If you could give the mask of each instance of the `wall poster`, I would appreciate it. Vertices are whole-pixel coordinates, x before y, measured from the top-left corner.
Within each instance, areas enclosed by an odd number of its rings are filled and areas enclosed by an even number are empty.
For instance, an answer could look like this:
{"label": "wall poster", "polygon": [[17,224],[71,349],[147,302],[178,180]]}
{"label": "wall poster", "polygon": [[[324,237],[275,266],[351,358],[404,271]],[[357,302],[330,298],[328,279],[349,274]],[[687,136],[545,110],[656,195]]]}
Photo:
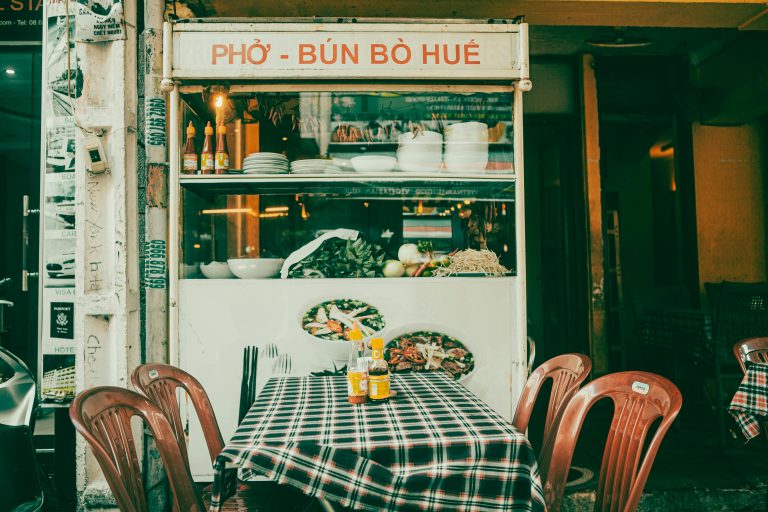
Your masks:
{"label": "wall poster", "polygon": [[50,0],[46,5],[44,24],[44,127],[44,172],[41,204],[42,258],[41,269],[42,295],[41,362],[39,380],[42,403],[66,405],[75,395],[75,334],[74,323],[76,222],[75,217],[75,152],[76,122],[73,114],[74,104],[82,94],[84,77],[82,63],[75,40],[77,6],[71,2],[67,13],[65,1]]}

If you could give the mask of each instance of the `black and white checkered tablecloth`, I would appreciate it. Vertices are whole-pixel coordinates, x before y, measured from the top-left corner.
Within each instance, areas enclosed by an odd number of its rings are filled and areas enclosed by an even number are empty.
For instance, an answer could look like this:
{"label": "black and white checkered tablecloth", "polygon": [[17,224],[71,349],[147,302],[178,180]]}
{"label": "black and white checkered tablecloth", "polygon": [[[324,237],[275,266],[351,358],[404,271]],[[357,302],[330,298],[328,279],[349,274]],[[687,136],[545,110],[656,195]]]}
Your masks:
{"label": "black and white checkered tablecloth", "polygon": [[348,404],[346,377],[285,377],[271,379],[260,394],[248,414],[216,461],[211,510],[218,511],[221,500],[232,486],[234,470],[224,468],[234,466],[301,489],[304,493],[352,508],[375,511],[412,510],[475,511],[508,510],[544,511],[542,488],[534,453],[527,439],[464,387],[441,374],[407,374],[393,377],[392,386],[399,394],[387,404]]}
{"label": "black and white checkered tablecloth", "polygon": [[764,364],[747,362],[747,371],[729,407],[730,412],[747,441],[759,435],[761,428],[761,423],[768,421],[768,365]]}

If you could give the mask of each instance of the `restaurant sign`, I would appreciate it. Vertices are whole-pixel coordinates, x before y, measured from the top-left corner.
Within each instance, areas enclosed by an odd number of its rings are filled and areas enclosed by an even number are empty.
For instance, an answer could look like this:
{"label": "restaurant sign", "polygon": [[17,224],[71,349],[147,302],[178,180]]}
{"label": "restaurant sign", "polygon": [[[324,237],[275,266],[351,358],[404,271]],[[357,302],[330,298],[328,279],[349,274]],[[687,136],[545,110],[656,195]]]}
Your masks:
{"label": "restaurant sign", "polygon": [[173,76],[179,78],[217,79],[221,77],[258,79],[300,78],[347,79],[370,78],[417,80],[422,79],[470,79],[513,80],[527,77],[527,59],[525,25],[505,24],[441,25],[313,24],[311,31],[306,24],[210,24],[178,24],[174,26],[173,51]]}
{"label": "restaurant sign", "polygon": [[42,0],[0,0],[0,41],[4,42],[15,41],[42,41],[42,28],[43,4]]}

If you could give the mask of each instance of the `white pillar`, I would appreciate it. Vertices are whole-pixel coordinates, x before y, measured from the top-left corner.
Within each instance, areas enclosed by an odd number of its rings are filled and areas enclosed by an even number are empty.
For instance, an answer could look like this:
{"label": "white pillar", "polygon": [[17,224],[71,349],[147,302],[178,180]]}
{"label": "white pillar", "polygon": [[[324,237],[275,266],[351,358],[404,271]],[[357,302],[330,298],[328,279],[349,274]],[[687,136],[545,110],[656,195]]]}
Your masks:
{"label": "white pillar", "polygon": [[[139,291],[137,242],[136,75],[136,5],[134,0],[124,0],[126,40],[77,44],[84,71],[83,95],[75,101],[76,118],[81,129],[76,130],[76,207],[77,225],[75,290],[76,376],[78,391],[95,386],[108,385],[129,387],[129,372],[139,363],[141,346],[139,335]],[[87,509],[94,505],[108,505],[110,497],[102,472],[82,438],[78,436],[77,453],[77,484],[82,506]],[[84,140],[95,135],[87,132],[99,133],[110,171],[100,175],[89,175],[85,170]]]}

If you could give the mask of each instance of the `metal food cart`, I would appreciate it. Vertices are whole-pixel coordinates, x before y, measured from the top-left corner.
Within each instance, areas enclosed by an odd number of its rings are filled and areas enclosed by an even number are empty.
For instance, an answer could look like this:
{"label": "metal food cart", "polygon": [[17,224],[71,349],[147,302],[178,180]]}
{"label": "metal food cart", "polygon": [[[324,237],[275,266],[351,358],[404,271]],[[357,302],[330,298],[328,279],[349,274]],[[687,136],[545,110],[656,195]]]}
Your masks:
{"label": "metal food cart", "polygon": [[[467,21],[407,20],[198,20],[166,23],[164,38],[164,85],[170,92],[169,281],[170,361],[197,376],[208,391],[225,437],[235,430],[244,346],[259,346],[258,387],[271,375],[335,371],[344,365],[350,343],[344,340],[352,321],[359,323],[366,336],[384,336],[393,371],[446,371],[509,419],[527,376],[526,298],[522,124],[522,93],[530,89],[526,24],[513,20]],[[199,152],[206,123],[226,126],[231,170],[220,174],[184,173],[182,158],[187,127],[195,128],[193,141]],[[193,475],[208,479],[212,471],[201,433],[191,421],[189,444]],[[501,265],[487,271],[470,263],[492,253]],[[471,264],[460,270],[458,253]]]}

